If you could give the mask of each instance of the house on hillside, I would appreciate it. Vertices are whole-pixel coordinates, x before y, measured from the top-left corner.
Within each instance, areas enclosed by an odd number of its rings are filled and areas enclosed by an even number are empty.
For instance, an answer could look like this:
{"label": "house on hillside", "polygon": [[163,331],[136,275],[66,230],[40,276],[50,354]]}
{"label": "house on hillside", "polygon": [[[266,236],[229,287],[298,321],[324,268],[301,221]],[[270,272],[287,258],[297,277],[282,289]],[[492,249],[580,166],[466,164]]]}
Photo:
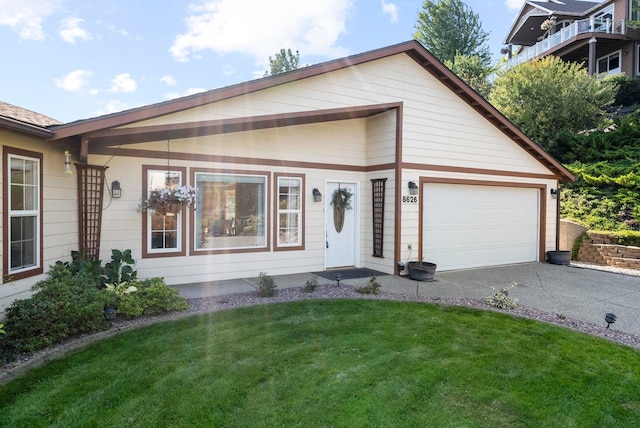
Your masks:
{"label": "house on hillside", "polygon": [[609,74],[624,73],[634,78],[640,74],[639,52],[640,44],[640,0],[609,0],[597,2],[578,0],[552,0],[550,1],[526,1],[509,29],[505,42],[509,47],[510,56],[504,67],[508,68],[532,59],[553,55],[570,62],[583,63],[588,69],[590,74]]}
{"label": "house on hillside", "polygon": [[[556,203],[553,197],[559,184],[575,177],[415,41],[408,42],[170,101],[53,127],[47,145],[71,150],[77,174],[79,250],[108,261],[111,249],[132,249],[140,277],[163,276],[170,285],[256,276],[261,272],[278,275],[345,267],[365,267],[392,274],[397,272],[397,261],[424,259],[438,264],[439,270],[543,261],[547,250],[556,249]],[[139,210],[140,202],[154,191],[186,185],[195,187],[197,207],[166,213]],[[336,191],[350,194],[350,206],[342,220],[331,203]]]}
{"label": "house on hillside", "polygon": [[17,298],[27,297],[30,287],[43,278],[48,266],[58,260],[67,259],[71,251],[78,248],[77,197],[76,178],[71,174],[65,174],[64,146],[50,142],[54,135],[50,127],[62,124],[52,118],[0,101],[0,143],[2,147],[2,235],[2,283],[0,287],[0,313],[4,311],[5,306]]}

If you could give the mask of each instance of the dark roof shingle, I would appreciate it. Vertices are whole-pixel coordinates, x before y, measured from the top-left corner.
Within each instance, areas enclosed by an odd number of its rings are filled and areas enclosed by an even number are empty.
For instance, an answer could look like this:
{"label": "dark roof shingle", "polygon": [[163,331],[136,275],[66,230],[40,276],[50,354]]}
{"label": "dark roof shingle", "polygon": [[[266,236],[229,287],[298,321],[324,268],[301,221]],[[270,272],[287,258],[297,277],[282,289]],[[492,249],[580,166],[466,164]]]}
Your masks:
{"label": "dark roof shingle", "polygon": [[55,125],[59,125],[63,123],[52,118],[14,105],[0,101],[0,117],[3,117],[44,128]]}

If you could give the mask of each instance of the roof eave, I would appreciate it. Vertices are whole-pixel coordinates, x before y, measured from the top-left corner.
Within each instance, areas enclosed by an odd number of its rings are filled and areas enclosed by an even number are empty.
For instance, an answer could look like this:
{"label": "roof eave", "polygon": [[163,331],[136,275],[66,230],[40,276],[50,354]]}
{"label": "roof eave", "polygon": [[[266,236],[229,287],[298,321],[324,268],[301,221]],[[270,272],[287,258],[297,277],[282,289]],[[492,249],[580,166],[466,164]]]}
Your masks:
{"label": "roof eave", "polygon": [[11,129],[11,130],[34,136],[39,137],[46,139],[50,139],[54,134],[51,130],[35,125],[2,116],[0,116],[0,127]]}

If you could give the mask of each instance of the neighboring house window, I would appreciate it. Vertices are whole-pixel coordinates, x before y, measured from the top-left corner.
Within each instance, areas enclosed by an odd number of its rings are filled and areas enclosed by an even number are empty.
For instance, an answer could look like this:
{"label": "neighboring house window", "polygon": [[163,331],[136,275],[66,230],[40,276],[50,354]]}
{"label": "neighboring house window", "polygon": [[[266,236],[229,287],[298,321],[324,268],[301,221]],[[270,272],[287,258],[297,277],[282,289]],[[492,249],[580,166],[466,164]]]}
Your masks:
{"label": "neighboring house window", "polygon": [[632,20],[636,21],[640,20],[640,0],[630,0],[629,13],[629,19]]}
{"label": "neighboring house window", "polygon": [[303,191],[304,185],[303,180],[303,176],[295,175],[280,175],[276,174],[277,193],[276,198],[277,209],[276,218],[276,249],[301,249],[303,245]]}
{"label": "neighboring house window", "polygon": [[385,186],[387,179],[371,179],[372,187],[373,229],[373,248],[372,257],[383,257],[383,246],[384,224],[385,196]]}
{"label": "neighboring house window", "polygon": [[7,172],[3,191],[4,197],[4,218],[6,226],[4,233],[4,274],[14,279],[18,279],[42,273],[42,177],[41,165],[43,159],[42,154],[5,147],[3,152],[4,164]]}
{"label": "neighboring house window", "polygon": [[598,59],[597,66],[597,73],[599,74],[603,73],[614,74],[621,72],[621,66],[620,61],[621,51],[616,52],[608,55]]}
{"label": "neighboring house window", "polygon": [[262,250],[267,249],[267,229],[266,225],[267,215],[267,175],[235,172],[195,172],[195,184],[199,203],[195,215],[194,233],[195,239],[194,245],[197,251],[212,250]]}
{"label": "neighboring house window", "polygon": [[[184,235],[185,223],[184,213],[173,214],[173,213],[162,214],[152,211],[148,211],[144,217],[145,243],[143,257],[179,256],[184,254],[185,239]],[[144,179],[146,183],[146,194],[148,196],[153,191],[184,185],[184,177],[187,171],[183,168],[172,168],[168,171],[159,167],[143,167]]]}
{"label": "neighboring house window", "polygon": [[593,15],[595,23],[595,27],[593,31],[607,32],[612,30],[614,11],[614,7],[615,6],[611,5],[598,12]]}

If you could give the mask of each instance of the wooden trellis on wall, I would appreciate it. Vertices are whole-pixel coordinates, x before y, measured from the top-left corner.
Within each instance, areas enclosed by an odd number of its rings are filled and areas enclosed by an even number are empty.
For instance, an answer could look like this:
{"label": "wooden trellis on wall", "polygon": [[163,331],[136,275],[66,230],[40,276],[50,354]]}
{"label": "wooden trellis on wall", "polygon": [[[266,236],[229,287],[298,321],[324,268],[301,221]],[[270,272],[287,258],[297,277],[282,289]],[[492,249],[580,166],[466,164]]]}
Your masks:
{"label": "wooden trellis on wall", "polygon": [[386,178],[382,179],[372,179],[372,197],[373,219],[373,252],[372,256],[377,257],[383,257],[383,246],[384,224],[384,214],[385,190]]}
{"label": "wooden trellis on wall", "polygon": [[79,247],[81,254],[94,260],[98,260],[100,251],[100,241],[103,201],[105,172],[108,167],[76,164],[78,175],[79,227]]}

